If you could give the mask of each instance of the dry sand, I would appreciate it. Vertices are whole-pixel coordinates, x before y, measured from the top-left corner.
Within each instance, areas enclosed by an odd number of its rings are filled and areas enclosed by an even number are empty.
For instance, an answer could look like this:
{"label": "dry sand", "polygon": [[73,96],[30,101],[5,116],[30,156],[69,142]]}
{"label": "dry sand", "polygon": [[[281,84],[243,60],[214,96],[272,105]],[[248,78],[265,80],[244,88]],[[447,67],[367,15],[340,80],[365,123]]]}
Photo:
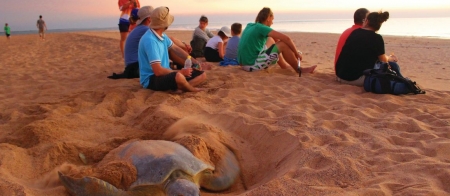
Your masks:
{"label": "dry sand", "polygon": [[[119,33],[115,32],[49,33],[44,41],[40,41],[37,35],[13,35],[10,40],[0,39],[0,147],[0,195],[67,195],[67,191],[57,181],[55,171],[95,167],[109,151],[130,140],[162,139],[175,141],[188,134],[201,138],[212,148],[225,144],[235,151],[241,166],[242,173],[237,181],[230,189],[220,193],[202,192],[206,195],[450,195],[450,40],[384,36],[388,53],[395,52],[404,75],[416,81],[428,92],[424,95],[393,96],[367,93],[360,87],[339,84],[334,81],[333,63],[338,34],[289,33],[304,56],[304,66],[318,64],[315,74],[305,74],[300,78],[292,71],[274,67],[266,71],[248,73],[236,67],[220,67],[214,64],[212,70],[207,71],[208,81],[202,86],[210,89],[204,92],[175,94],[142,89],[137,79],[109,80],[106,76],[123,70],[123,61],[119,53]],[[167,33],[186,41],[190,40],[191,32],[173,31]],[[77,156],[83,152],[87,160],[86,166]]]}

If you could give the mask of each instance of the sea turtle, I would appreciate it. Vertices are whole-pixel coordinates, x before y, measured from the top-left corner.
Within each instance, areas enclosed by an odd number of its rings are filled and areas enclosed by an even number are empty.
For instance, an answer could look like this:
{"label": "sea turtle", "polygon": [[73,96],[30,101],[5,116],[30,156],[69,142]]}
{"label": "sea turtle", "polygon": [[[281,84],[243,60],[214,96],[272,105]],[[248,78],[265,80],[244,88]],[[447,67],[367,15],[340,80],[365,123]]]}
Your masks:
{"label": "sea turtle", "polygon": [[190,196],[199,195],[199,188],[201,187],[211,191],[221,191],[230,187],[234,182],[240,171],[238,162],[234,154],[228,149],[219,163],[214,167],[202,161],[194,156],[191,152],[181,145],[175,142],[160,140],[143,140],[121,145],[108,153],[99,165],[106,160],[122,161],[133,165],[136,169],[136,180],[123,190],[118,188],[107,182],[98,178],[88,176],[80,178],[72,177],[68,175],[58,172],[59,178],[62,183],[69,193],[74,196],[88,195],[93,196],[107,195],[116,196],[167,195],[179,195]]}

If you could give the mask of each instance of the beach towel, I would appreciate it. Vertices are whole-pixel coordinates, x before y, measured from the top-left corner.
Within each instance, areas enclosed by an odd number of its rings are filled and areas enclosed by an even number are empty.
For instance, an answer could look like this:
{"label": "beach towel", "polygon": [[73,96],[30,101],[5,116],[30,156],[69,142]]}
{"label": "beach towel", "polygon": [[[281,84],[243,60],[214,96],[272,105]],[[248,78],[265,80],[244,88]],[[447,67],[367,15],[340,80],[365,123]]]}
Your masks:
{"label": "beach towel", "polygon": [[236,60],[238,59],[232,59],[225,57],[224,56],[224,60],[219,63],[220,66],[224,66],[233,65],[233,66],[235,65],[239,65],[238,61]]}

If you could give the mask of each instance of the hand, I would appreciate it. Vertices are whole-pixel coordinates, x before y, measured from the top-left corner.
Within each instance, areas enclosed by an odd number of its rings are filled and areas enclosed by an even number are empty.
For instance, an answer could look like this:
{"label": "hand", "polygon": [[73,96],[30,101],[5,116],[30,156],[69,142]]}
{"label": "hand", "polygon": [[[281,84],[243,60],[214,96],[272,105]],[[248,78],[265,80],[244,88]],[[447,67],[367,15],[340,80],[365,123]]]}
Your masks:
{"label": "hand", "polygon": [[185,45],[186,49],[189,54],[192,52],[192,48],[191,45],[185,43]]}
{"label": "hand", "polygon": [[184,68],[180,70],[181,71],[178,71],[186,77],[191,77],[192,72],[192,68],[185,68],[187,69]]}
{"label": "hand", "polygon": [[388,58],[388,62],[389,61],[397,62],[398,60],[398,59],[395,55],[391,54]]}
{"label": "hand", "polygon": [[302,52],[301,51],[297,51],[295,54],[296,59],[298,59],[302,60]]}

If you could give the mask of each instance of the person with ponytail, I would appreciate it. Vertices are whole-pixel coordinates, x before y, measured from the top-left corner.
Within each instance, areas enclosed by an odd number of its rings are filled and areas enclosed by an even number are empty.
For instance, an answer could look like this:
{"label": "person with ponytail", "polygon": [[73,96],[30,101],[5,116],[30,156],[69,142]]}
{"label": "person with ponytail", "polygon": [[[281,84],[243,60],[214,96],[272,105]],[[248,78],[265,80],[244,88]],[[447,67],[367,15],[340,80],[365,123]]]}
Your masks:
{"label": "person with ponytail", "polygon": [[389,18],[389,12],[378,12],[370,12],[364,20],[362,28],[354,30],[347,39],[340,53],[336,63],[336,80],[341,83],[359,86],[363,86],[365,77],[363,71],[367,69],[373,69],[377,62],[388,63],[391,69],[395,71],[401,77],[400,69],[397,63],[397,57],[393,54],[389,56],[385,54],[385,46],[383,38],[378,32],[384,22],[386,22]]}
{"label": "person with ponytail", "polygon": [[238,61],[244,70],[248,72],[266,69],[271,65],[278,64],[282,69],[293,68],[295,72],[312,73],[317,66],[316,65],[309,67],[299,67],[298,60],[302,59],[301,52],[298,51],[292,39],[284,34],[274,30],[270,27],[273,23],[274,15],[270,8],[264,7],[258,14],[255,20],[255,23],[248,23],[242,34],[238,47]]}

